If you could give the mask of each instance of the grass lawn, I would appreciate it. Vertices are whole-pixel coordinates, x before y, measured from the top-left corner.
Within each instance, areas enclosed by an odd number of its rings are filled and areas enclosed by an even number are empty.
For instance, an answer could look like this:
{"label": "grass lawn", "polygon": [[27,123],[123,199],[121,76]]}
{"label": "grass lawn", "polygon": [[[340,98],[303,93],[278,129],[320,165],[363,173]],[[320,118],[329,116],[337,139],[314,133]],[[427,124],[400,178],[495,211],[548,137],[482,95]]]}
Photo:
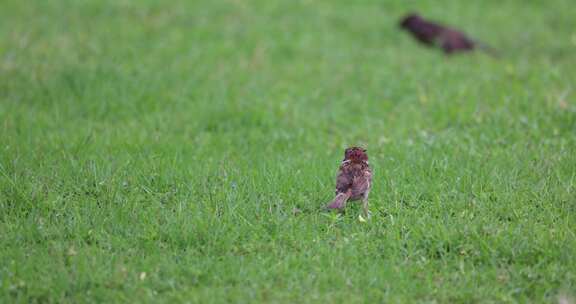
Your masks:
{"label": "grass lawn", "polygon": [[[201,1],[113,0],[2,0],[0,12],[0,303],[65,302],[324,303],[432,302],[445,303],[503,302],[554,302],[576,298],[576,11],[572,0],[530,1],[514,0],[460,1],[303,0],[291,1],[247,0]],[[345,147],[359,144],[367,148],[375,176],[370,201],[373,218],[366,223],[358,222],[359,205],[351,205],[342,217],[319,209],[333,197],[336,172]],[[423,48],[396,26],[400,16],[411,10],[458,27],[500,51],[499,59],[479,53],[446,58],[441,52]]]}

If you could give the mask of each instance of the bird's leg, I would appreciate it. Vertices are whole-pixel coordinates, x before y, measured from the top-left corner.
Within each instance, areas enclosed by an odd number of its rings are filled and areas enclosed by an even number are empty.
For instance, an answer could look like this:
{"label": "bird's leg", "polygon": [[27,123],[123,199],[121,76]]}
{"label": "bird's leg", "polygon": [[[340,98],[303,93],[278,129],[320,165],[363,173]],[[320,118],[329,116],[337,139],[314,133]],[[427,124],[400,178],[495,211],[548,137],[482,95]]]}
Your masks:
{"label": "bird's leg", "polygon": [[371,214],[369,210],[368,209],[368,191],[363,195],[362,200],[362,207],[364,215],[365,218],[368,219],[371,217]]}

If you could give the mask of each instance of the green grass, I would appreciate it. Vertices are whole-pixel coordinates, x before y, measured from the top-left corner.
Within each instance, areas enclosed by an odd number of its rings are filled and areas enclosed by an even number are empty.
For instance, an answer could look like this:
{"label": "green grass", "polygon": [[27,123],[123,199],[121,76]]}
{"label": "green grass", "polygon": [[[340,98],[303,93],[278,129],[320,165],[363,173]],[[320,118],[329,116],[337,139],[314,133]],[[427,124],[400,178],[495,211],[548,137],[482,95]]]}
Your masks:
{"label": "green grass", "polygon": [[[0,12],[0,302],[157,302],[236,303],[261,302],[305,303],[384,302],[552,302],[576,295],[576,33],[573,1],[443,1],[304,1],[173,1],[135,0],[35,1],[3,0]],[[344,217],[320,212],[320,207],[332,198],[336,171],[346,146],[367,146],[375,177],[370,199],[373,217],[367,224],[357,221],[358,205],[351,206]],[[456,26],[500,50],[499,60],[479,53],[446,58],[441,53],[422,48],[396,27],[397,18],[411,9]]]}

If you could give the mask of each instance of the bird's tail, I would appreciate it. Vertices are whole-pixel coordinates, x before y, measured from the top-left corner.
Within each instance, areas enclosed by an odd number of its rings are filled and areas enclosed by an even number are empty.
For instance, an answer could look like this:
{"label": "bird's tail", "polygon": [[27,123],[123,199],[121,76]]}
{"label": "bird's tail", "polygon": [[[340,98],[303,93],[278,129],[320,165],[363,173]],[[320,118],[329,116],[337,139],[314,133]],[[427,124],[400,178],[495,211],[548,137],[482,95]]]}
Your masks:
{"label": "bird's tail", "polygon": [[351,191],[350,190],[346,192],[341,192],[337,194],[333,201],[328,204],[327,208],[330,209],[341,209],[345,207],[347,201],[351,195]]}

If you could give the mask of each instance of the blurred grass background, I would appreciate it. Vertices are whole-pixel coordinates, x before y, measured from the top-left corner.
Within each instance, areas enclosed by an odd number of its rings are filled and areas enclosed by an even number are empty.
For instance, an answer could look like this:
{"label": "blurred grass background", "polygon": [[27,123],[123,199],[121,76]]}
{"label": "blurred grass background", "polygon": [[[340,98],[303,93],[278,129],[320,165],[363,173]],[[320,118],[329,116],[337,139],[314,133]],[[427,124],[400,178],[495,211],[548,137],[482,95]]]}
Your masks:
{"label": "blurred grass background", "polygon": [[[3,0],[0,19],[0,302],[353,302],[551,302],[575,295],[575,231],[576,111],[575,91],[576,12],[571,1],[323,1],[134,1],[59,0],[29,1]],[[375,175],[371,197],[372,221],[358,223],[354,205],[344,217],[321,213],[318,209],[332,198],[335,174],[345,146],[367,146]],[[477,53],[446,58],[441,52],[423,48],[396,27],[399,18],[410,10],[459,28],[500,51],[500,59]]]}

